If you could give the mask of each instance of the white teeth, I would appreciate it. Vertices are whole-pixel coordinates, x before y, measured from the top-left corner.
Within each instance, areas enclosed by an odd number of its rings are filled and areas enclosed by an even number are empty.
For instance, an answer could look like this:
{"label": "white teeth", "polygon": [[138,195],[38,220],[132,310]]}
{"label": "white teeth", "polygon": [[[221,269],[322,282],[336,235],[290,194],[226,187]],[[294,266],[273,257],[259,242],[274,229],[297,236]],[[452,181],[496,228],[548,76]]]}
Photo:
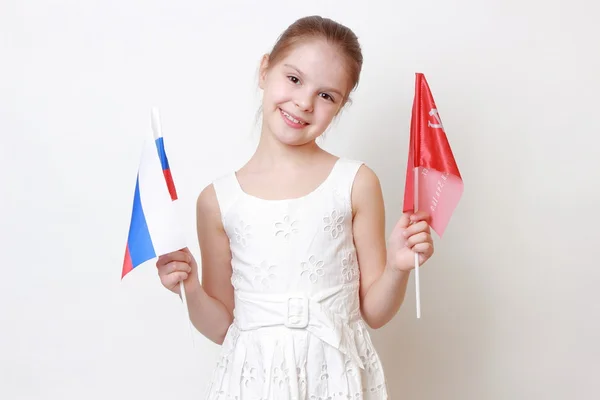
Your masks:
{"label": "white teeth", "polygon": [[294,118],[290,115],[284,111],[282,110],[283,115],[289,120],[295,123],[304,125],[305,124],[307,123],[298,120]]}

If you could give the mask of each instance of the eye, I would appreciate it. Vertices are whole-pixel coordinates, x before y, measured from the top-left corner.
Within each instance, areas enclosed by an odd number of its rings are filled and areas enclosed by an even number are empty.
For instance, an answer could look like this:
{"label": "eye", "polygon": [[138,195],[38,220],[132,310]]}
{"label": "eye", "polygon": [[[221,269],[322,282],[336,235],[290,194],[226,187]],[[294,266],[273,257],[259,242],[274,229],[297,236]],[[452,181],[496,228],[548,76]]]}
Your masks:
{"label": "eye", "polygon": [[300,82],[298,78],[294,76],[288,76],[288,79],[295,84],[298,84]]}
{"label": "eye", "polygon": [[322,93],[319,95],[325,99],[325,100],[329,100],[330,101],[335,102],[334,98],[330,95],[326,93]]}

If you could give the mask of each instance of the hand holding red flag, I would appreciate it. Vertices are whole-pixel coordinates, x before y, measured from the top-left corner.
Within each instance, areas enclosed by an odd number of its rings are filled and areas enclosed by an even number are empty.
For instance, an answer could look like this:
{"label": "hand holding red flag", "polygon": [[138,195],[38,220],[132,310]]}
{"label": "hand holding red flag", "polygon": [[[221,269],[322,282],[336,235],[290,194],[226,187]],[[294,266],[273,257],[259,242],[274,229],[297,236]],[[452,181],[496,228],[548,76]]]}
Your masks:
{"label": "hand holding red flag", "polygon": [[432,240],[430,233],[430,226],[428,223],[429,216],[426,212],[418,211],[415,213],[403,213],[393,229],[388,239],[387,248],[387,264],[400,271],[411,271],[414,267],[414,253],[418,253],[420,265],[424,263],[432,256],[434,250]]}

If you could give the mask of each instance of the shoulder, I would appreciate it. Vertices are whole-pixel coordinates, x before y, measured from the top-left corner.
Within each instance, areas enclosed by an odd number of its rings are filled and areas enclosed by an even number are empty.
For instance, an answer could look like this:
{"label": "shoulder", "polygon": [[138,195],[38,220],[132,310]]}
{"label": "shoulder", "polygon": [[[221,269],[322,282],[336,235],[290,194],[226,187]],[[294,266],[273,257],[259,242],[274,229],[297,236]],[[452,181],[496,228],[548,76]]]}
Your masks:
{"label": "shoulder", "polygon": [[378,177],[374,170],[364,163],[362,163],[357,170],[354,187],[361,190],[368,189],[372,189],[380,186],[380,182]]}
{"label": "shoulder", "polygon": [[207,210],[214,209],[217,205],[217,199],[215,187],[214,183],[210,183],[202,189],[197,198],[196,204],[199,209]]}
{"label": "shoulder", "polygon": [[366,164],[362,163],[362,165],[358,168],[354,182],[353,189],[353,196],[363,197],[371,195],[375,192],[381,192],[381,186],[380,181],[376,173]]}
{"label": "shoulder", "polygon": [[203,188],[197,198],[196,203],[196,208],[198,220],[208,221],[206,220],[220,221],[221,216],[214,183],[210,183],[210,184]]}
{"label": "shoulder", "polygon": [[364,163],[362,163],[358,169],[355,177],[351,195],[353,212],[355,213],[366,207],[380,206],[383,199],[381,185],[380,181],[376,173],[369,166]]}

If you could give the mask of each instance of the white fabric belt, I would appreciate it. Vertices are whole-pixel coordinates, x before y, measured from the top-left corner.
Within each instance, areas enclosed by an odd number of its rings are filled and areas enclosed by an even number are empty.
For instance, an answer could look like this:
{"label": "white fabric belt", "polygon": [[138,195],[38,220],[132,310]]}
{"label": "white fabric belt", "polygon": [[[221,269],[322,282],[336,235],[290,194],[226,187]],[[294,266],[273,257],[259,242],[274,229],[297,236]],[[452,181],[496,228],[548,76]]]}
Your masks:
{"label": "white fabric belt", "polygon": [[351,358],[360,368],[364,368],[357,349],[353,331],[349,324],[360,318],[360,310],[356,310],[349,316],[339,315],[323,307],[322,301],[336,294],[342,290],[344,286],[338,286],[315,295],[308,297],[301,293],[270,294],[235,291],[235,299],[234,322],[241,331],[273,326],[284,326],[294,329],[305,329]]}

